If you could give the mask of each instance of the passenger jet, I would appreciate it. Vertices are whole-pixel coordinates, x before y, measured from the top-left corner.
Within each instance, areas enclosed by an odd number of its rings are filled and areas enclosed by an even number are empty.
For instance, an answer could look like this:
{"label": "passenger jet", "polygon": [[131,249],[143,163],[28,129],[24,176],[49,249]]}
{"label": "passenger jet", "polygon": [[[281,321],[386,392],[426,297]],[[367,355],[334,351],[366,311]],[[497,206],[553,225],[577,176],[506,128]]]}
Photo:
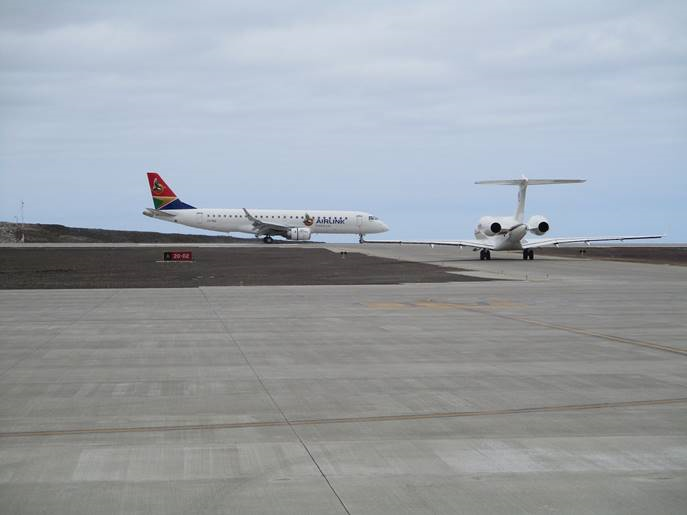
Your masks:
{"label": "passenger jet", "polygon": [[633,240],[661,238],[663,235],[632,236],[577,237],[539,238],[529,240],[525,239],[528,233],[541,237],[550,231],[550,224],[548,219],[541,215],[532,216],[525,224],[524,214],[527,186],[539,185],[582,183],[586,180],[574,179],[529,179],[524,177],[515,180],[495,180],[479,181],[474,184],[510,185],[519,187],[518,200],[516,211],[513,216],[485,216],[480,219],[474,233],[475,239],[471,240],[437,241],[405,241],[381,240],[362,240],[361,243],[372,243],[436,245],[443,245],[463,247],[471,247],[480,251],[480,260],[491,260],[491,251],[522,250],[523,260],[534,260],[534,248],[572,243],[584,243],[588,245],[592,242]]}
{"label": "passenger jet", "polygon": [[147,174],[155,209],[146,209],[143,214],[153,218],[197,228],[228,233],[233,232],[249,233],[262,238],[265,243],[273,243],[273,236],[280,236],[289,240],[302,241],[311,239],[312,234],[358,234],[362,242],[363,235],[386,232],[389,227],[377,217],[368,213],[356,211],[275,210],[236,208],[234,209],[196,208],[181,201],[160,176],[153,171]]}

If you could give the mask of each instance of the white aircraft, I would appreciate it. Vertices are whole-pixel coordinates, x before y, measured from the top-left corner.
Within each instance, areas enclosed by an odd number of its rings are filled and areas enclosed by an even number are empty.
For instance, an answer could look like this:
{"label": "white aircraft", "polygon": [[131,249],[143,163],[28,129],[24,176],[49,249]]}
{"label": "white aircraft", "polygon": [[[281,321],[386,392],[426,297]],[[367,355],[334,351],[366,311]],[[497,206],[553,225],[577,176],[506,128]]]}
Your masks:
{"label": "white aircraft", "polygon": [[155,207],[146,209],[143,214],[150,217],[198,228],[223,232],[239,232],[253,234],[257,237],[262,237],[265,243],[272,243],[274,235],[297,241],[310,240],[312,234],[318,233],[341,234],[358,234],[361,240],[365,234],[382,233],[389,229],[387,225],[377,217],[364,212],[351,211],[279,210],[251,209],[218,209],[196,208],[181,201],[157,173],[150,171],[147,175]]}
{"label": "white aircraft", "polygon": [[582,242],[588,245],[592,242],[611,241],[617,241],[661,238],[663,235],[629,236],[590,237],[542,238],[530,240],[524,239],[528,232],[541,237],[550,230],[550,223],[544,216],[536,215],[529,218],[528,222],[524,224],[524,213],[527,187],[531,185],[540,185],[581,183],[586,181],[577,179],[530,179],[523,177],[520,179],[479,181],[474,184],[511,185],[519,187],[518,204],[514,216],[485,216],[480,219],[474,232],[475,240],[432,241],[361,240],[364,243],[412,244],[429,245],[443,245],[463,247],[470,247],[480,250],[480,260],[491,260],[491,251],[523,250],[523,260],[534,259],[534,249],[547,246],[557,246],[561,244]]}

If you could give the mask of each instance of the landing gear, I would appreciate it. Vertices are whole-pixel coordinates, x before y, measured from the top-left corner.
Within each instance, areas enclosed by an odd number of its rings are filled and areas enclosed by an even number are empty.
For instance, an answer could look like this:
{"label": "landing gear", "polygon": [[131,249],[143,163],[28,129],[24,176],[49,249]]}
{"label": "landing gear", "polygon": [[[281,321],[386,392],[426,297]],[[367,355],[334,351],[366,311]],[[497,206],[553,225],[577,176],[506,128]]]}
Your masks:
{"label": "landing gear", "polygon": [[362,244],[364,243],[364,236],[363,234],[359,234],[359,243]]}
{"label": "landing gear", "polygon": [[264,243],[269,244],[273,243],[274,240],[273,239],[270,235],[266,235],[263,239]]}
{"label": "landing gear", "polygon": [[533,249],[524,249],[523,252],[523,260],[533,260],[534,258],[534,253]]}
{"label": "landing gear", "polygon": [[480,252],[480,260],[490,260],[491,258],[490,251],[486,249],[481,249]]}

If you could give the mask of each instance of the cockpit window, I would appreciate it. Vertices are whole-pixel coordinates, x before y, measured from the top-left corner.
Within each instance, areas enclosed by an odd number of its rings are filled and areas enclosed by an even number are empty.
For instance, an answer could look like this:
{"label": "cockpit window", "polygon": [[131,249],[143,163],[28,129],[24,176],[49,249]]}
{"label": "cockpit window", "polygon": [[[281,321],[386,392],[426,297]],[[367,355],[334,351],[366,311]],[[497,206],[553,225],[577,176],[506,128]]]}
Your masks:
{"label": "cockpit window", "polygon": [[369,221],[374,221],[378,220],[378,217],[374,216],[369,215],[371,216],[367,217],[369,218]]}

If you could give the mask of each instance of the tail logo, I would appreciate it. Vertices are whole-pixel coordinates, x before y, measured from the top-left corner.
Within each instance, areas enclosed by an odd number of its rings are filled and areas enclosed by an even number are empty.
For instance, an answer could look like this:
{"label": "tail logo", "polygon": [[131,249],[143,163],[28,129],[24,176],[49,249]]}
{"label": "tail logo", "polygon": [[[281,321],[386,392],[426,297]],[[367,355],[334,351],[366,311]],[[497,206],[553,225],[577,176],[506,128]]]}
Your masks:
{"label": "tail logo", "polygon": [[315,221],[315,218],[311,216],[309,216],[306,212],[304,220],[304,225],[308,227],[312,226]]}
{"label": "tail logo", "polygon": [[152,189],[153,193],[160,194],[164,192],[165,188],[162,184],[161,185],[156,177],[153,181],[153,185]]}

